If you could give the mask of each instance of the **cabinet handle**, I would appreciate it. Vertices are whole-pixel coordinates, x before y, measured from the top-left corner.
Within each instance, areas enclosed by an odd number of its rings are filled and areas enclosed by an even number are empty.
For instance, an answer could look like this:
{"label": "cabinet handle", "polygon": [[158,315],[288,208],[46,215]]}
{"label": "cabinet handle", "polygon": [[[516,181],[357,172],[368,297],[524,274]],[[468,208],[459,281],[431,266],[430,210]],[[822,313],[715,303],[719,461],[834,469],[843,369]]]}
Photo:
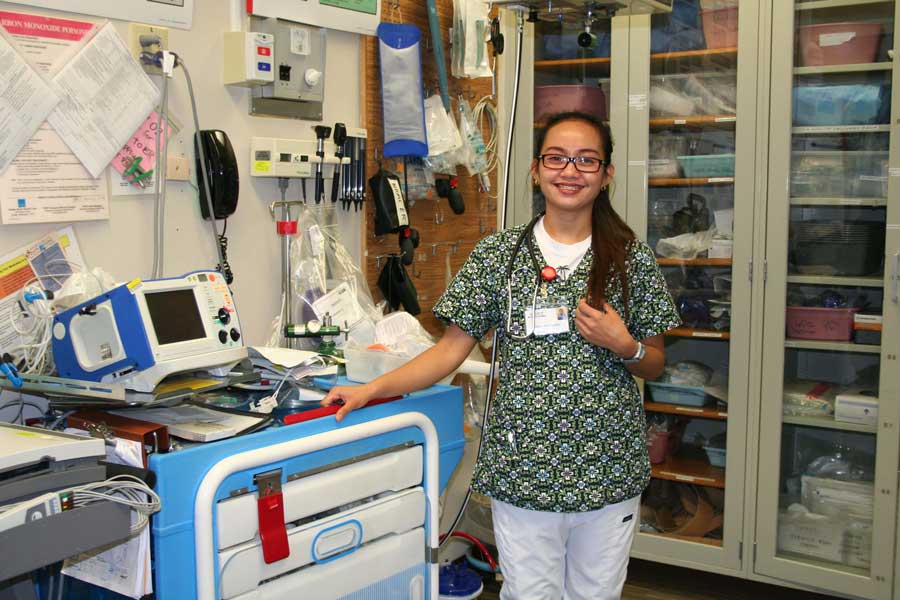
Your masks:
{"label": "cabinet handle", "polygon": [[898,304],[900,301],[900,297],[898,297],[898,288],[900,288],[900,253],[895,253],[893,256],[892,283],[892,299],[893,303]]}

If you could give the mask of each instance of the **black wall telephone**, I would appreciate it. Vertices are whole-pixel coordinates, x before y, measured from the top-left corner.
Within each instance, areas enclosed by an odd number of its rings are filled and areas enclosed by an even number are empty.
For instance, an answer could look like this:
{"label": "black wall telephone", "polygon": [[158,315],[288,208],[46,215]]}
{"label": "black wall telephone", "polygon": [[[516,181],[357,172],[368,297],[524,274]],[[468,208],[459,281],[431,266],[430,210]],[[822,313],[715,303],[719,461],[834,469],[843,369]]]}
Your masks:
{"label": "black wall telephone", "polygon": [[[204,177],[202,170],[206,171],[209,183],[215,219],[224,219],[233,214],[237,206],[239,190],[239,179],[236,158],[228,136],[221,130],[202,130],[194,140],[199,198],[201,213],[204,219],[210,219],[206,196]],[[202,142],[206,165],[202,164],[198,144],[198,138]]]}

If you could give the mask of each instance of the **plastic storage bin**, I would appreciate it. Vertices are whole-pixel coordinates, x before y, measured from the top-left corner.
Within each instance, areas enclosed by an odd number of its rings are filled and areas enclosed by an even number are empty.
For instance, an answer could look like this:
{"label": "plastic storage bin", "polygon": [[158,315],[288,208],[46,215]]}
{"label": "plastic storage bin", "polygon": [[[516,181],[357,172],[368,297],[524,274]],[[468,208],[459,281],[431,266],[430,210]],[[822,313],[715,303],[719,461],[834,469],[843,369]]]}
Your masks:
{"label": "plastic storage bin", "polygon": [[722,177],[732,177],[734,174],[735,154],[719,154],[717,155],[687,156],[678,156],[678,160],[681,165],[685,178]]}
{"label": "plastic storage bin", "polygon": [[827,23],[807,25],[799,27],[800,61],[803,66],[817,66],[866,63],[873,62],[877,56],[881,31],[881,25],[877,23],[845,22],[843,23]]}
{"label": "plastic storage bin", "polygon": [[651,53],[655,54],[703,49],[705,44],[700,15],[700,0],[680,0],[679,2],[675,2],[669,15],[661,16],[654,19],[651,31]]}
{"label": "plastic storage bin", "polygon": [[706,445],[703,448],[711,466],[720,467],[725,467],[726,463],[726,448],[718,448]]}
{"label": "plastic storage bin", "polygon": [[792,153],[790,190],[793,197],[869,197],[882,198],[887,196],[888,168],[888,151],[867,151],[847,152],[827,151],[805,151]]}
{"label": "plastic storage bin", "polygon": [[670,451],[670,440],[672,436],[672,431],[652,431],[647,433],[648,451],[651,464],[658,464],[664,462]]}
{"label": "plastic storage bin", "polygon": [[651,399],[655,402],[698,407],[707,405],[711,399],[706,393],[703,387],[697,386],[686,386],[657,382],[646,381],[645,385],[650,393]]}
{"label": "plastic storage bin", "polygon": [[738,6],[728,7],[701,11],[701,16],[706,45],[708,49],[737,47],[738,41]]}
{"label": "plastic storage bin", "polygon": [[884,248],[885,236],[883,223],[875,221],[833,221],[805,220],[791,223],[789,257],[791,269],[803,274],[834,276],[865,276],[879,274],[884,258]]}
{"label": "plastic storage bin", "polygon": [[853,315],[860,309],[854,308],[849,308],[787,307],[786,312],[786,324],[787,338],[827,341],[851,341],[853,334]]}
{"label": "plastic storage bin", "polygon": [[[346,375],[349,380],[360,383],[366,383],[409,362],[410,358],[394,353],[375,350],[365,350],[345,348],[343,350],[346,363]],[[449,384],[455,373],[439,381],[440,384]]]}
{"label": "plastic storage bin", "polygon": [[675,178],[680,176],[681,171],[677,156],[686,154],[689,149],[689,140],[686,136],[676,135],[657,134],[650,137],[648,168],[649,177]]}
{"label": "plastic storage bin", "polygon": [[793,90],[793,118],[795,126],[827,126],[884,124],[889,123],[891,94],[890,87],[885,83],[860,83],[856,84],[826,84],[796,85]]}
{"label": "plastic storage bin", "polygon": [[569,111],[581,111],[595,116],[602,121],[607,119],[607,106],[606,97],[601,87],[582,85],[548,85],[546,86],[536,86],[534,93],[534,106],[535,120],[540,121],[560,112]]}

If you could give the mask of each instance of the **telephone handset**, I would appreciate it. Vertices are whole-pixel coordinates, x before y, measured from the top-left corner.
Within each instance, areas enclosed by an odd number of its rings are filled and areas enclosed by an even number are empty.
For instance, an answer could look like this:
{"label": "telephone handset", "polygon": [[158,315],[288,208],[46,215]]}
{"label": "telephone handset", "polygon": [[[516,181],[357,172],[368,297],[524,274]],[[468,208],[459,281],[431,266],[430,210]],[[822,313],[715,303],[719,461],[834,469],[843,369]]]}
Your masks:
{"label": "telephone handset", "polygon": [[[239,190],[239,176],[235,154],[229,139],[225,132],[218,130],[201,130],[194,140],[199,198],[201,213],[204,219],[210,219],[206,196],[204,177],[201,169],[205,169],[209,183],[215,219],[224,219],[234,213],[237,206]],[[202,165],[198,145],[198,138],[202,141],[205,165]]]}

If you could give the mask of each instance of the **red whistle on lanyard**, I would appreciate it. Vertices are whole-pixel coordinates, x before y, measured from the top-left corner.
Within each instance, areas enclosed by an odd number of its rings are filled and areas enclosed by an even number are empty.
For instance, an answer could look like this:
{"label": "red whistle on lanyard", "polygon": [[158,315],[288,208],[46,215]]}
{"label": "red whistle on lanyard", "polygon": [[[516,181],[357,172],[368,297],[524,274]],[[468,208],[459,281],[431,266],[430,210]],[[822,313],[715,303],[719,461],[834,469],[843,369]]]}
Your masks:
{"label": "red whistle on lanyard", "polygon": [[557,272],[555,268],[549,265],[543,267],[540,272],[541,279],[546,282],[554,281],[557,277]]}

